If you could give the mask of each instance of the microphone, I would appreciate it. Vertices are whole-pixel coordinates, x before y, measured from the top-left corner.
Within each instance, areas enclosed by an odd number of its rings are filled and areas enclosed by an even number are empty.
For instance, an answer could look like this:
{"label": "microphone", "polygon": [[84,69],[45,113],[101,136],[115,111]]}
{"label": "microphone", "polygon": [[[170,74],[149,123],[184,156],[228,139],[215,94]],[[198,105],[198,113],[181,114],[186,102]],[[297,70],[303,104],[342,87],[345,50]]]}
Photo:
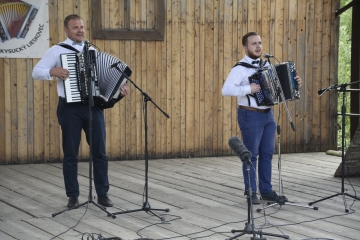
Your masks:
{"label": "microphone", "polygon": [[252,156],[251,154],[245,146],[241,142],[237,137],[233,136],[228,141],[228,143],[230,147],[237,155],[241,160],[243,162],[245,162],[250,161],[250,160]]}
{"label": "microphone", "polygon": [[318,90],[318,95],[322,95],[324,92],[328,90],[328,88],[326,88]]}
{"label": "microphone", "polygon": [[262,56],[265,58],[267,58],[274,57],[274,56],[266,53]]}
{"label": "microphone", "polygon": [[320,96],[325,92],[332,89],[336,88],[339,86],[336,84],[331,86],[318,90],[318,93]]}
{"label": "microphone", "polygon": [[115,63],[114,63],[108,66],[108,70],[109,69],[116,67],[120,62],[117,62]]}

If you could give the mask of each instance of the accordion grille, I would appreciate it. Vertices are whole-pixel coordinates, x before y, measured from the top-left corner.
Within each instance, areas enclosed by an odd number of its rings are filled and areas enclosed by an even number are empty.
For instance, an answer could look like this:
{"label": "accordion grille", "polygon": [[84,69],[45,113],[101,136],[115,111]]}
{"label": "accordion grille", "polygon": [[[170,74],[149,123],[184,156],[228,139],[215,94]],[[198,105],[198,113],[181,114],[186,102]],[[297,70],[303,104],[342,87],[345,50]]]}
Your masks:
{"label": "accordion grille", "polygon": [[[122,61],[116,57],[112,55],[102,52],[98,52],[96,59],[96,68],[97,76],[99,84],[99,88],[101,96],[105,101],[109,101],[114,95],[117,91],[120,86],[126,81],[124,74],[129,77],[132,72],[128,66]],[[119,71],[115,68],[108,69],[107,67],[115,63],[118,63],[117,67],[122,71]]]}

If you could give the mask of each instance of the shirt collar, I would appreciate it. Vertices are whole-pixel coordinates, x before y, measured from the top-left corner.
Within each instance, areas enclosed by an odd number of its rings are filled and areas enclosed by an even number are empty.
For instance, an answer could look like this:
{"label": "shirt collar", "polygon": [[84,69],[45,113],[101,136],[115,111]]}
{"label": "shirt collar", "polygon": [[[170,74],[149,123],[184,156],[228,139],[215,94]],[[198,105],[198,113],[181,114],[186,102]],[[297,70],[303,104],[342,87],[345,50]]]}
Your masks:
{"label": "shirt collar", "polygon": [[68,38],[62,43],[64,43],[73,47],[79,50],[82,50],[84,45],[80,46],[81,45],[72,45],[73,42],[74,41]]}
{"label": "shirt collar", "polygon": [[260,60],[260,58],[254,59],[250,58],[249,56],[245,55],[244,59],[247,63],[252,64],[253,61]]}

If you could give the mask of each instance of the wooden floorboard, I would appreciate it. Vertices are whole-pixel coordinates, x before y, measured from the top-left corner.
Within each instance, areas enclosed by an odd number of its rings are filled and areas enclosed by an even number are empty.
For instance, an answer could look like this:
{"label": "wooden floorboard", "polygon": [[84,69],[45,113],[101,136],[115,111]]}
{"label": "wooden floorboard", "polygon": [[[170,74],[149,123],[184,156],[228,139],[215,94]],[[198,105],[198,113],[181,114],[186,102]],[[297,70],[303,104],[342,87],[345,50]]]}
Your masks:
{"label": "wooden floorboard", "polygon": [[[235,156],[222,157],[150,160],[148,166],[148,201],[154,213],[165,218],[165,222],[148,212],[142,210],[145,187],[145,161],[118,161],[109,163],[110,196],[114,203],[114,207],[106,209],[112,213],[119,213],[113,219],[92,203],[70,211],[66,211],[54,217],[51,215],[66,209],[67,199],[65,195],[61,164],[55,163],[50,164],[4,165],[0,166],[0,240],[29,239],[79,239],[92,233],[99,234],[106,238],[117,237],[127,240],[132,240],[144,238],[161,240],[174,239],[179,240],[196,239],[223,240],[236,235],[232,230],[243,230],[247,221],[248,209],[244,192],[241,161]],[[255,227],[260,228],[265,233],[279,236],[263,236],[269,239],[284,239],[280,236],[287,235],[292,239],[360,239],[360,203],[351,197],[360,191],[360,177],[344,178],[344,188],[350,196],[345,195],[345,201],[350,211],[346,214],[344,200],[341,194],[310,206],[307,204],[342,192],[342,179],[333,176],[341,161],[340,157],[330,156],[323,153],[275,154],[273,160],[273,187],[276,192],[282,191],[290,201],[283,205],[278,204],[267,208],[266,202],[262,205],[255,205],[253,211]],[[89,166],[86,161],[79,164],[80,203],[87,202],[89,193]],[[253,234],[246,234],[236,239],[250,239]],[[93,189],[91,193],[96,203],[96,195]],[[135,212],[121,213],[132,209]],[[314,206],[320,209],[314,211]],[[280,178],[282,186],[280,190]]]}

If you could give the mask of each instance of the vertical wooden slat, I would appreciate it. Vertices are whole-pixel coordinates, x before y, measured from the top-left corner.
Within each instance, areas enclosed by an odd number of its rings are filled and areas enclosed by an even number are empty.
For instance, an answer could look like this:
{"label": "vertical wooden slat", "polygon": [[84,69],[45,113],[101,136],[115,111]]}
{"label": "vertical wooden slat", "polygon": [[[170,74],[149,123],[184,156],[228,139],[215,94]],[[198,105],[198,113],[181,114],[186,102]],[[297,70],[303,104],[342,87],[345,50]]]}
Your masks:
{"label": "vertical wooden slat", "polygon": [[[34,162],[39,163],[44,161],[44,150],[45,146],[44,144],[45,140],[44,129],[44,81],[35,80],[31,79],[33,81],[34,89],[34,107],[33,105],[34,113],[34,119],[33,130],[35,134],[33,139],[34,143]],[[34,59],[33,62],[33,66],[37,65],[38,59]]]}
{"label": "vertical wooden slat", "polygon": [[[288,32],[286,41],[285,39],[283,40],[287,42],[287,51],[285,54],[287,61],[294,61],[296,69],[298,66],[296,61],[297,51],[296,53],[297,40],[296,35],[297,29],[296,25],[297,15],[297,10],[298,6],[296,1],[294,1],[285,8],[288,12],[287,17],[288,20],[287,29]],[[297,113],[298,109],[298,104],[301,104],[301,100],[299,100],[289,103],[291,115],[295,126],[296,131],[295,132],[290,128],[287,129],[287,134],[282,137],[283,140],[282,143],[288,145],[287,150],[282,152],[293,152],[297,149],[295,148],[296,144],[296,135],[302,133],[302,130],[298,128],[299,117]],[[300,88],[300,95],[302,91],[302,88]],[[286,2],[289,3],[291,2]],[[304,76],[299,76],[302,77]]]}
{"label": "vertical wooden slat", "polygon": [[[340,19],[335,17],[335,13],[340,7],[340,1],[331,1],[330,22],[331,26],[330,35],[330,55],[329,59],[330,77],[330,82],[329,86],[339,83],[338,82],[337,78],[338,74],[338,53],[339,31],[339,27]],[[329,140],[328,145],[329,143],[328,149],[332,146],[337,146],[337,132],[334,130],[337,129],[337,101],[334,100],[337,99],[337,91],[329,91],[329,97],[330,101],[329,102],[329,131],[328,129],[329,136],[327,139]],[[353,127],[356,128],[356,126]]]}
{"label": "vertical wooden slat", "polygon": [[312,109],[313,121],[312,127],[312,131],[314,142],[314,146],[313,151],[321,151],[321,128],[322,126],[321,121],[324,119],[321,119],[321,114],[322,108],[320,100],[318,96],[317,92],[321,87],[319,79],[324,79],[321,73],[322,61],[321,63],[322,55],[322,37],[323,21],[320,20],[323,19],[323,6],[321,1],[314,1],[314,29],[313,36],[314,34],[313,47],[313,57],[314,57],[312,70],[313,74],[312,79],[314,79],[313,84],[311,91],[311,95],[313,99]]}
{"label": "vertical wooden slat", "polygon": [[222,134],[223,129],[222,128],[221,122],[222,117],[220,113],[222,112],[222,97],[221,90],[223,83],[221,76],[222,76],[222,63],[221,58],[222,60],[223,40],[223,20],[222,22],[223,17],[220,6],[224,5],[218,1],[214,1],[214,24],[213,29],[214,43],[213,64],[214,74],[213,72],[214,78],[214,113],[213,136],[213,155],[217,156],[222,155],[222,150],[221,146],[223,141]]}
{"label": "vertical wooden slat", "polygon": [[298,0],[297,19],[298,19],[297,28],[297,59],[296,61],[298,74],[302,77],[303,81],[303,85],[301,89],[301,98],[302,100],[300,105],[298,105],[297,112],[298,119],[296,127],[301,134],[296,134],[296,152],[303,152],[308,144],[308,139],[305,138],[306,134],[305,123],[309,117],[306,110],[307,108],[305,105],[306,98],[308,85],[311,84],[310,79],[307,79],[306,72],[305,64],[307,59],[306,58],[307,54],[306,53],[306,36],[305,34],[307,26],[306,25],[306,0]]}
{"label": "vertical wooden slat", "polygon": [[205,109],[206,105],[205,92],[206,83],[205,78],[206,70],[205,61],[205,53],[206,49],[205,47],[207,42],[207,38],[205,30],[206,20],[205,21],[206,14],[205,9],[205,4],[200,4],[200,16],[199,23],[200,23],[199,30],[199,36],[200,34],[199,41],[200,39],[199,45],[200,57],[202,60],[199,64],[200,69],[199,70],[199,107],[199,151],[202,156],[206,154],[206,148],[205,144],[206,136],[205,130],[208,126],[204,124],[206,120]]}
{"label": "vertical wooden slat", "polygon": [[[18,119],[17,112],[18,114],[17,90],[18,86],[17,85],[17,72],[16,67],[10,69],[10,81],[11,85],[10,90],[10,102],[12,103],[10,107],[10,114],[11,120],[10,118],[11,134],[11,138],[10,138],[12,143],[11,146],[11,153],[12,161],[15,163],[19,163],[18,152],[19,154],[18,145],[18,134],[19,136],[18,127]],[[17,59],[10,59],[10,65],[12,66],[16,66]]]}
{"label": "vertical wooden slat", "polygon": [[[234,11],[235,7],[232,6],[233,2],[230,0],[226,0],[228,1],[224,1],[223,7],[224,21],[224,26],[223,35],[224,39],[223,60],[223,66],[222,85],[226,79],[232,67],[237,61],[233,59],[233,45],[238,43],[237,37],[234,40],[233,34],[237,32],[236,23],[233,17],[233,13],[238,11]],[[223,138],[224,140],[222,144],[223,154],[231,154],[230,149],[228,146],[228,139],[233,135],[232,122],[236,121],[236,103],[234,108],[232,97],[223,97],[222,119],[223,133]],[[241,40],[239,40],[240,44],[241,46]]]}
{"label": "vertical wooden slat", "polygon": [[[143,97],[139,91],[135,91],[136,107],[136,117],[137,115],[136,122],[137,127],[136,136],[136,158],[141,159],[145,158],[144,157],[144,120],[143,122],[144,116],[144,108]],[[136,71],[136,74],[134,79],[136,84],[142,89],[142,82],[144,79],[143,72],[141,71],[143,55],[142,57],[143,50],[142,52],[142,42],[136,41],[135,44],[136,61],[134,66]],[[134,11],[135,18],[134,22],[136,30],[142,27],[140,20],[142,15],[141,12],[141,6],[139,2],[135,1],[134,5],[135,13]]]}
{"label": "vertical wooden slat", "polygon": [[185,39],[186,37],[185,48],[186,61],[185,74],[185,84],[186,92],[185,90],[186,98],[186,109],[185,116],[186,120],[185,125],[186,125],[185,136],[185,147],[186,155],[192,157],[194,156],[195,130],[196,126],[194,126],[195,117],[196,113],[195,108],[195,97],[196,93],[195,88],[195,50],[195,19],[195,4],[193,0],[188,0],[183,4],[186,4],[186,27],[183,28],[186,30]]}
{"label": "vertical wooden slat", "polygon": [[27,93],[26,91],[27,99],[27,120],[26,125],[27,123],[26,130],[27,128],[26,134],[27,138],[26,139],[27,150],[27,154],[26,158],[28,163],[33,163],[34,161],[34,138],[35,138],[33,125],[34,127],[34,83],[32,80],[32,74],[31,70],[33,69],[32,61],[31,59],[27,59],[25,60],[26,64],[26,70],[23,72],[27,75],[25,79],[27,88],[26,87]]}
{"label": "vertical wooden slat", "polygon": [[214,97],[213,70],[213,54],[214,50],[213,23],[213,1],[206,1],[204,12],[205,17],[204,22],[204,37],[206,40],[206,44],[204,44],[204,89],[203,87],[204,95],[204,99],[203,103],[204,107],[204,117],[202,123],[204,127],[204,155],[212,155],[213,145],[213,125],[214,117],[213,113],[214,109],[214,104],[215,100]]}
{"label": "vertical wooden slat", "polygon": [[[186,121],[186,94],[189,89],[186,88],[186,67],[187,69],[186,62],[186,41],[180,41],[180,78],[180,136],[179,134],[180,141],[180,150],[179,148],[180,156],[182,157],[186,156],[186,126],[187,128]],[[182,1],[178,4],[180,4],[180,24],[179,35],[180,39],[185,39],[186,35],[186,23],[187,19],[186,12],[186,1]]]}
{"label": "vertical wooden slat", "polygon": [[171,46],[172,51],[171,54],[171,76],[169,79],[171,82],[171,96],[172,120],[171,139],[172,153],[174,157],[180,157],[181,144],[180,139],[181,134],[180,130],[181,120],[181,98],[180,91],[181,87],[181,83],[180,60],[179,58],[181,49],[180,48],[181,44],[180,33],[180,0],[172,0],[172,22],[173,28],[170,30],[172,31],[171,40],[172,41]]}
{"label": "vertical wooden slat", "polygon": [[[126,98],[131,100],[131,107],[126,109],[129,109],[130,121],[129,128],[127,134],[127,143],[126,155],[127,159],[133,159],[137,157],[138,149],[138,132],[142,129],[140,124],[141,122],[141,115],[139,115],[139,104],[140,99],[138,97],[138,90],[134,88],[130,82],[128,84],[131,90],[130,95]],[[137,74],[135,70],[137,69],[137,58],[138,54],[137,43],[134,41],[130,41],[130,48],[131,56],[130,60],[128,64],[132,70],[131,79],[137,83]],[[130,1],[130,26],[133,30],[136,26],[136,11],[134,1]]]}
{"label": "vertical wooden slat", "polygon": [[6,139],[6,131],[5,126],[6,128],[5,122],[6,124],[5,117],[5,82],[4,63],[4,59],[0,59],[0,163],[6,161],[6,154],[5,149],[6,143],[5,145]]}
{"label": "vertical wooden slat", "polygon": [[[194,78],[195,76],[194,83],[195,96],[194,99],[194,111],[195,109],[194,116],[194,156],[199,157],[197,156],[201,156],[200,149],[200,93],[200,81],[199,81],[201,73],[200,72],[200,63],[201,59],[200,48],[200,6],[199,2],[195,2],[194,5],[194,9],[195,13],[194,18],[194,32],[195,30],[194,42],[195,46],[198,46],[195,48],[194,57],[194,67],[196,71],[195,70]],[[199,79],[197,80],[195,82],[195,79]]]}
{"label": "vertical wooden slat", "polygon": [[28,108],[27,103],[27,84],[26,67],[26,63],[24,59],[16,59],[16,75],[17,81],[16,86],[17,96],[16,98],[17,112],[14,112],[14,116],[17,116],[16,122],[16,126],[18,134],[17,137],[17,145],[18,152],[17,154],[19,163],[23,162],[27,162],[27,120],[28,122],[27,115]]}
{"label": "vertical wooden slat", "polygon": [[[305,32],[306,36],[306,47],[305,49],[307,57],[306,56],[305,74],[305,78],[310,80],[313,76],[312,68],[313,64],[313,59],[312,54],[313,50],[314,36],[313,34],[314,30],[314,1],[307,1],[306,6],[306,28]],[[308,111],[308,116],[307,121],[304,122],[304,134],[305,134],[304,138],[308,140],[308,144],[305,147],[305,151],[313,151],[314,147],[314,139],[311,132],[313,124],[314,119],[312,119],[311,115]],[[306,109],[312,109],[313,98],[312,91],[313,85],[313,81],[308,81],[306,85],[304,96],[305,98],[305,105]]]}
{"label": "vertical wooden slat", "polygon": [[[331,14],[332,7],[330,1],[325,1],[322,3],[323,13],[323,19],[319,19],[322,23],[322,29],[321,44],[322,42],[320,65],[321,75],[321,79],[317,82],[319,82],[318,89],[314,90],[318,90],[328,86],[331,86],[330,81],[330,61],[321,61],[321,59],[330,59],[331,30],[331,26],[332,18],[331,20],[332,12]],[[316,94],[314,95],[319,97],[318,98],[320,102],[320,107],[319,109],[321,121],[320,130],[320,139],[319,143],[322,150],[329,149],[330,146],[329,141],[332,135],[328,133],[332,132],[331,131],[336,133],[336,129],[331,129],[328,121],[326,120],[329,119],[334,118],[334,114],[330,115],[327,106],[330,101],[330,94],[326,93],[320,97]]]}
{"label": "vertical wooden slat", "polygon": [[6,90],[4,93],[4,103],[5,113],[4,111],[5,119],[4,127],[5,129],[5,159],[4,163],[13,163],[12,148],[13,143],[12,139],[11,110],[11,99],[11,93],[13,86],[11,80],[10,67],[11,63],[10,59],[5,58],[4,61],[4,72],[3,70],[4,78],[4,89]]}

